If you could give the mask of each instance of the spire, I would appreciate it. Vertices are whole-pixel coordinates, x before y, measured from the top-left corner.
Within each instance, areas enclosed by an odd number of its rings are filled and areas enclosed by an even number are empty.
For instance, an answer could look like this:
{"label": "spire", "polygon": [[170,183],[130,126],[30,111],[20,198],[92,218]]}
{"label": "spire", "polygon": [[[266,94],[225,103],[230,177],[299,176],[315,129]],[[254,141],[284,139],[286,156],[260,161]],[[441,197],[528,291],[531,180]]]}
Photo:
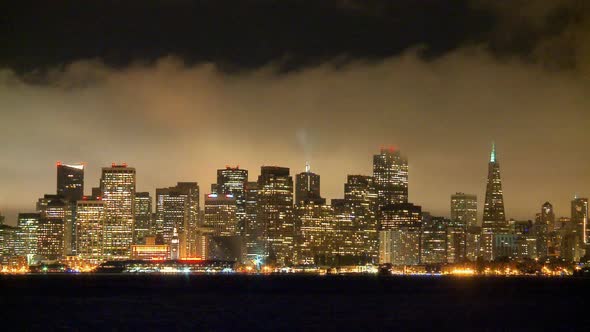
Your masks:
{"label": "spire", "polygon": [[492,144],[492,148],[490,158],[490,162],[495,163],[496,161],[496,154],[495,143],[493,140]]}
{"label": "spire", "polygon": [[305,170],[307,174],[308,173],[310,172],[310,166],[309,162],[306,162]]}

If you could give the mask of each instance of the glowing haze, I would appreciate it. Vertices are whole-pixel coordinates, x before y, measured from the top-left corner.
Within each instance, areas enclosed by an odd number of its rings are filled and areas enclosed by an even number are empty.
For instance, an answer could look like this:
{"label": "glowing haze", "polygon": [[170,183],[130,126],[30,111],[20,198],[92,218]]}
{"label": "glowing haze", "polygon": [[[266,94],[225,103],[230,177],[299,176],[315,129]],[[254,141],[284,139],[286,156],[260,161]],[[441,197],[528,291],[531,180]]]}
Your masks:
{"label": "glowing haze", "polygon": [[[106,66],[100,58],[77,59],[62,66],[52,66],[33,81],[7,66],[0,70],[0,138],[2,142],[0,166],[0,209],[14,225],[16,213],[33,211],[35,201],[44,194],[55,192],[55,162],[86,162],[86,192],[97,185],[101,167],[122,161],[137,169],[138,190],[154,192],[154,188],[174,185],[178,181],[198,181],[204,195],[215,180],[215,170],[230,165],[248,169],[251,181],[256,181],[261,165],[290,166],[292,174],[303,171],[308,160],[313,171],[321,175],[323,197],[341,198],[347,174],[372,174],[372,156],[383,146],[397,146],[409,160],[410,200],[436,215],[448,215],[450,195],[458,191],[477,194],[482,207],[491,141],[495,140],[503,179],[507,217],[531,220],[546,200],[554,204],[558,215],[569,216],[569,202],[574,194],[590,196],[590,154],[587,147],[590,136],[590,107],[587,32],[576,25],[563,28],[564,34],[541,39],[527,56],[499,56],[486,44],[466,45],[424,61],[421,45],[372,61],[342,55],[289,71],[282,71],[282,59],[246,71],[226,71],[208,62],[186,64],[183,57],[171,55],[118,67]],[[529,11],[525,22],[542,26],[554,8],[549,5]],[[499,6],[492,6],[503,22],[496,31],[508,29],[518,21]],[[355,0],[340,2],[356,11]],[[491,6],[487,1],[473,1],[480,6]],[[552,52],[560,45],[569,52]]]}

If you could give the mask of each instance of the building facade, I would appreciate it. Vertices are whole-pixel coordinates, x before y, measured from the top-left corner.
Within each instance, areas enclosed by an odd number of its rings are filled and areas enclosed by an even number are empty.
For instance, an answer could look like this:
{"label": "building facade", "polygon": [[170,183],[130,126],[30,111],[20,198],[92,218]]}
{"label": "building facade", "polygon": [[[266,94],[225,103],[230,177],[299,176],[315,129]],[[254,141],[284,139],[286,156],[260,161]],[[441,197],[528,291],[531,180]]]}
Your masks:
{"label": "building facade", "polygon": [[100,182],[101,197],[105,207],[105,218],[103,232],[103,250],[102,255],[108,260],[119,260],[131,258],[131,246],[133,242],[135,218],[136,169],[123,164],[114,164],[110,167],[103,167]]}

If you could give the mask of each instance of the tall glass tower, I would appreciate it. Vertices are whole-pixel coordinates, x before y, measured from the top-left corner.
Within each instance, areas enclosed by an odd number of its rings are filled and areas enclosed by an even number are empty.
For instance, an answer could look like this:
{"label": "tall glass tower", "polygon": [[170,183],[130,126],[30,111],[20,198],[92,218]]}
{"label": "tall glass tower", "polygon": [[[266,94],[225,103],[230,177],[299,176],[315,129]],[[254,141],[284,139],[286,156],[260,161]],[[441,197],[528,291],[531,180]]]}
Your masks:
{"label": "tall glass tower", "polygon": [[408,164],[406,159],[402,157],[399,151],[392,148],[382,148],[379,154],[373,156],[373,173],[378,192],[378,203],[380,207],[390,204],[408,203]]}
{"label": "tall glass tower", "polygon": [[488,178],[486,190],[482,227],[483,247],[482,246],[484,260],[494,260],[493,248],[494,235],[508,233],[508,225],[506,221],[501,178],[500,173],[500,165],[497,159],[495,145],[493,142],[488,169]]}

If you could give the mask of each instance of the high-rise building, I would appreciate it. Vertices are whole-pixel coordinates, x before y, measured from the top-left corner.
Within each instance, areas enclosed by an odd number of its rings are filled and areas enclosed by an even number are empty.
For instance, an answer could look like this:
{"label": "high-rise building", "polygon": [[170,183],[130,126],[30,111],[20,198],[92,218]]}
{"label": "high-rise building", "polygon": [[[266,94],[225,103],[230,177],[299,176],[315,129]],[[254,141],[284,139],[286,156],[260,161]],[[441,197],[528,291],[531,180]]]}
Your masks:
{"label": "high-rise building", "polygon": [[152,235],[155,235],[155,225],[154,221],[152,217],[152,198],[148,192],[136,192],[134,204],[135,206],[134,210],[135,216],[134,239],[134,244],[145,244],[145,237]]}
{"label": "high-rise building", "polygon": [[180,243],[180,253],[181,257],[189,256],[194,257],[196,249],[196,230],[198,226],[199,216],[199,185],[195,182],[180,182],[174,187],[156,189],[156,227],[157,233],[163,237],[165,244],[170,244],[175,227],[179,235]]}
{"label": "high-rise building", "polygon": [[322,205],[326,203],[325,199],[321,197],[320,192],[320,176],[312,172],[311,171],[309,164],[306,164],[306,168],[305,172],[300,173],[296,175],[295,203],[295,204],[300,205],[305,203],[314,202],[315,204]]}
{"label": "high-rise building", "polygon": [[422,215],[421,206],[418,206],[411,203],[405,203],[401,204],[392,204],[382,207],[379,212],[380,218],[379,230],[386,230],[398,227],[410,227],[420,229],[422,220]]}
{"label": "high-rise building", "polygon": [[105,218],[103,232],[103,250],[102,255],[107,259],[115,260],[122,259],[127,259],[131,257],[131,247],[133,240],[135,221],[135,212],[136,174],[136,170],[124,164],[119,165],[114,164],[110,167],[106,167],[102,168],[102,175],[100,180],[101,196],[105,206]]}
{"label": "high-rise building", "polygon": [[312,201],[303,200],[300,204],[295,207],[296,218],[297,252],[297,262],[301,264],[311,264],[324,265],[330,263],[334,252],[335,236],[334,212],[331,206],[323,204],[318,204]]}
{"label": "high-rise building", "polygon": [[442,264],[447,262],[447,228],[451,221],[443,217],[434,217],[424,213],[423,215],[421,231],[421,242],[420,251],[421,249],[420,262],[423,264]]}
{"label": "high-rise building", "polygon": [[590,231],[588,228],[588,198],[580,198],[576,196],[571,203],[571,221],[574,225],[577,233],[583,245],[587,245],[590,240]]}
{"label": "high-rise building", "polygon": [[381,263],[390,263],[394,265],[415,265],[420,263],[420,241],[422,218],[422,214],[421,207],[408,203],[402,203],[398,204],[389,204],[380,208],[379,213],[379,241],[380,257],[390,257],[390,261],[381,261]]}
{"label": "high-rise building", "polygon": [[463,227],[469,227],[477,225],[477,197],[476,195],[461,193],[460,192],[451,196],[451,220],[459,225],[463,225]]}
{"label": "high-rise building", "polygon": [[263,236],[264,232],[260,223],[257,217],[258,201],[258,182],[247,182],[245,188],[245,223],[244,227],[245,231],[246,253],[247,257],[253,260],[264,254],[263,245]]}
{"label": "high-rise building", "polygon": [[237,201],[232,194],[221,195],[213,193],[205,195],[204,210],[204,226],[213,229],[213,236],[236,236],[240,233],[237,214]]}
{"label": "high-rise building", "polygon": [[25,255],[31,257],[37,254],[38,229],[41,216],[39,213],[19,213],[18,218],[18,222],[17,226],[21,229],[22,233],[23,240],[25,248]]}
{"label": "high-rise building", "polygon": [[293,180],[289,173],[289,168],[274,166],[261,166],[261,174],[258,179],[258,209],[257,214],[263,230],[264,252],[269,262],[284,265],[292,262],[294,258],[294,227],[293,204]]}
{"label": "high-rise building", "polygon": [[76,217],[76,201],[81,200],[84,195],[84,164],[63,164],[59,161],[57,164],[57,195],[61,196],[67,202],[69,210],[66,217],[65,224],[65,238],[66,254],[71,255],[76,255],[76,225],[75,221]]}
{"label": "high-rise building", "polygon": [[463,223],[450,220],[446,228],[446,256],[448,263],[459,263],[464,262],[467,258],[467,240],[468,238],[467,233],[469,228],[463,226]]}
{"label": "high-rise building", "polygon": [[66,222],[67,214],[70,210],[67,203],[59,195],[45,195],[45,197],[39,200],[38,204],[40,216],[39,225],[37,231],[37,254],[48,260],[57,260],[63,258],[66,253],[66,240],[65,236],[66,230]]}
{"label": "high-rise building", "polygon": [[77,237],[76,246],[76,254],[82,259],[97,263],[103,259],[103,246],[104,224],[106,219],[105,202],[101,200],[94,200],[85,199],[77,201],[76,225]]}
{"label": "high-rise building", "polygon": [[373,174],[378,193],[378,203],[380,207],[391,204],[408,203],[408,163],[406,159],[402,157],[399,151],[392,148],[382,148],[379,154],[373,156]]}
{"label": "high-rise building", "polygon": [[386,263],[392,264],[397,266],[414,265],[420,264],[420,230],[412,227],[397,227],[392,229],[382,230],[379,233],[379,263],[383,264]]}
{"label": "high-rise building", "polygon": [[[338,213],[342,234],[344,243],[340,242],[341,246],[353,245],[346,251],[357,252],[359,260],[358,263],[365,262],[377,262],[379,246],[377,213],[378,199],[378,195],[377,186],[373,177],[361,175],[347,175],[347,181],[344,186],[344,199],[340,207],[335,207]],[[350,217],[350,221],[345,220]]]}
{"label": "high-rise building", "polygon": [[492,260],[496,257],[493,251],[494,243],[502,243],[493,239],[496,234],[507,234],[509,230],[505,215],[502,185],[500,173],[500,165],[497,158],[495,144],[493,144],[488,167],[488,176],[485,199],[482,228],[483,254],[483,258],[488,261]]}
{"label": "high-rise building", "polygon": [[246,215],[246,185],[248,181],[248,170],[240,169],[239,166],[233,167],[226,166],[226,168],[217,170],[217,182],[215,185],[215,191],[211,190],[213,194],[217,194],[221,196],[227,195],[231,195],[235,198],[237,208],[236,215],[238,222],[239,235],[245,235]]}
{"label": "high-rise building", "polygon": [[63,164],[59,161],[57,164],[57,194],[63,196],[67,201],[74,202],[82,199],[84,195],[84,164]]}

